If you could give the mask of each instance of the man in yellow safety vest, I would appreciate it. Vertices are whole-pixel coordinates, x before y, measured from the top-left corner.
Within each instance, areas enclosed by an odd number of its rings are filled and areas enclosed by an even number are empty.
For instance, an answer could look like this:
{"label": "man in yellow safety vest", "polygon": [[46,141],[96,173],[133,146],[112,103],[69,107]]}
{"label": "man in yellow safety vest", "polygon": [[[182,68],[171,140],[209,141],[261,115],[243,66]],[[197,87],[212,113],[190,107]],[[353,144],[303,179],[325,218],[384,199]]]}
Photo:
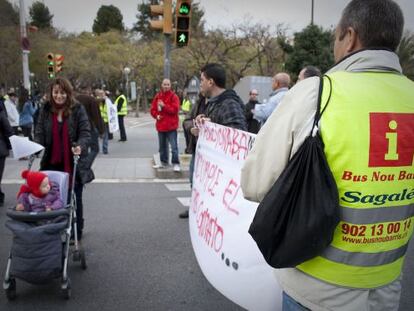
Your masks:
{"label": "man in yellow safety vest", "polygon": [[127,114],[127,99],[125,95],[123,94],[118,90],[116,92],[117,97],[114,103],[117,108],[118,120],[119,127],[120,133],[120,137],[119,141],[123,142],[127,141],[127,139],[125,127],[124,122],[124,118]]}
{"label": "man in yellow safety vest", "polygon": [[[319,128],[325,146],[324,151],[338,188],[341,218],[332,242],[320,255],[293,268],[274,270],[283,290],[283,310],[398,310],[401,287],[401,271],[405,255],[414,228],[414,167],[413,163],[414,145],[414,83],[403,75],[396,51],[402,36],[404,21],[402,10],[393,0],[352,0],[345,8],[335,33],[334,53],[336,64],[323,79],[321,107],[330,102],[320,121]],[[317,105],[320,78],[312,77],[299,82],[286,95],[259,133],[242,170],[241,185],[245,198],[255,201],[261,201],[310,132]]]}

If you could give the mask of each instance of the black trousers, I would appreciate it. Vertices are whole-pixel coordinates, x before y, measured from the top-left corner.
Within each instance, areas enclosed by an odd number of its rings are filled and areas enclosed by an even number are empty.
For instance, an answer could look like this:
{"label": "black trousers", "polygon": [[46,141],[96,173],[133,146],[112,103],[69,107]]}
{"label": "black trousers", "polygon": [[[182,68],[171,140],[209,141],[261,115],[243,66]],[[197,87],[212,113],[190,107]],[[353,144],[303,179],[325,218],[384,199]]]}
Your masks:
{"label": "black trousers", "polygon": [[33,140],[32,135],[32,125],[27,125],[29,126],[21,126],[22,132],[24,136],[24,137],[28,137],[31,142]]}
{"label": "black trousers", "polygon": [[82,234],[84,226],[83,209],[83,203],[82,199],[83,195],[83,191],[84,185],[80,183],[76,182],[75,185],[74,191],[76,199],[76,204],[77,210],[76,208],[77,224],[77,234],[78,240],[82,240]]}
{"label": "black trousers", "polygon": [[127,140],[126,132],[125,130],[124,119],[124,115],[118,115],[118,119],[120,134],[120,139],[123,140]]}
{"label": "black trousers", "polygon": [[4,193],[2,191],[1,187],[1,183],[5,166],[5,163],[6,157],[2,156],[0,158],[0,203],[3,203],[4,201]]}

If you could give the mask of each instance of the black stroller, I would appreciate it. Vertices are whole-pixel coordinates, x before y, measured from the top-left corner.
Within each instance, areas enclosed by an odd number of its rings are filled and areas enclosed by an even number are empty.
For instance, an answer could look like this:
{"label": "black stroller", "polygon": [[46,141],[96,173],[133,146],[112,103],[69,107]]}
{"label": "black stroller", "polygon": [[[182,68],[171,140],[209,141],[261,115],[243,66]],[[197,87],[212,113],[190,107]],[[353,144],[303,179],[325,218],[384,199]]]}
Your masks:
{"label": "black stroller", "polygon": [[[71,254],[73,261],[79,262],[82,269],[87,268],[84,250],[78,242],[76,226],[76,199],[74,191],[77,164],[80,156],[74,155],[74,161],[73,174],[71,182],[70,198],[69,203],[63,209],[44,212],[31,212],[15,211],[14,207],[7,210],[7,215],[10,219],[5,224],[13,232],[13,242],[8,259],[3,286],[8,299],[13,301],[16,297],[16,279],[20,279],[32,284],[43,284],[57,278],[61,278],[61,290],[64,298],[69,299],[71,295],[71,285],[68,273],[68,262]],[[48,175],[49,180],[58,184],[62,201],[67,203],[68,193],[69,174],[58,171],[42,171]],[[35,156],[31,155],[29,162],[29,170],[31,167]],[[71,242],[71,233],[73,237]]]}

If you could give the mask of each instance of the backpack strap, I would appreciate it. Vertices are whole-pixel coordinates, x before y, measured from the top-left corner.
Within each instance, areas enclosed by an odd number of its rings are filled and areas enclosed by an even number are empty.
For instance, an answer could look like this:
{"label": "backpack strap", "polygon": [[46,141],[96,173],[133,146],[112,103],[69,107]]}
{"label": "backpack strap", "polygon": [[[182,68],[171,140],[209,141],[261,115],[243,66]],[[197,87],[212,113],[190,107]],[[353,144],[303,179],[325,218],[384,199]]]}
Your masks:
{"label": "backpack strap", "polygon": [[[332,83],[331,78],[327,75],[323,75],[320,79],[319,89],[317,103],[317,107],[313,124],[311,131],[310,136],[315,136],[317,131],[319,131],[318,124],[320,120],[330,101],[332,92]],[[322,95],[325,77],[328,81],[330,86],[329,89],[329,95],[327,100],[321,111],[321,107]]]}

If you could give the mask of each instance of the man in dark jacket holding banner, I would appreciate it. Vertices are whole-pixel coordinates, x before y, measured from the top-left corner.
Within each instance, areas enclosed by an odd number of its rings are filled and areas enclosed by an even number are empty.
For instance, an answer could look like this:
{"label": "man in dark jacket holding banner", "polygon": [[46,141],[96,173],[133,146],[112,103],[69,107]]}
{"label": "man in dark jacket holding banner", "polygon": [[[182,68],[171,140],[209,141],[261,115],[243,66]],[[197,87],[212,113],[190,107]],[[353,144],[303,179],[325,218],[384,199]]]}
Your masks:
{"label": "man in dark jacket holding banner", "polygon": [[198,116],[197,115],[196,122],[210,121],[221,125],[247,131],[247,126],[246,119],[244,113],[244,105],[241,99],[234,90],[225,90],[226,78],[226,74],[224,69],[220,64],[211,63],[204,66],[201,70],[201,78],[200,85],[201,91],[208,99],[208,107],[206,113]]}

